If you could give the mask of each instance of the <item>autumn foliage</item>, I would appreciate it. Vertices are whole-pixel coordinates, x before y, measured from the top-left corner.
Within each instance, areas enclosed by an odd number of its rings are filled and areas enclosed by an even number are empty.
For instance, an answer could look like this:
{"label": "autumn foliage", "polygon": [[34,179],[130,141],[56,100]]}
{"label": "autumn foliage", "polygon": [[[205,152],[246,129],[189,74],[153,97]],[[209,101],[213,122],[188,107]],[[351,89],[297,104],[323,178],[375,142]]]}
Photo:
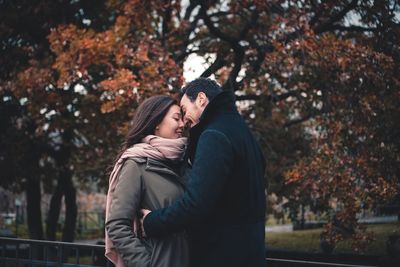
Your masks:
{"label": "autumn foliage", "polygon": [[[1,180],[0,185],[32,193],[30,184],[44,183],[46,191],[68,194],[74,199],[73,188],[66,192],[53,184],[72,180],[82,188],[93,182],[103,186],[107,184],[106,170],[113,159],[135,109],[142,100],[154,94],[176,94],[184,82],[183,69],[186,59],[193,54],[204,57],[208,63],[201,76],[216,78],[225,90],[232,90],[237,96],[238,106],[263,146],[267,160],[267,179],[270,191],[290,198],[290,202],[316,206],[331,215],[325,230],[325,239],[334,244],[344,238],[353,238],[355,251],[364,248],[372,238],[358,222],[357,217],[361,210],[370,210],[399,198],[399,126],[400,75],[399,71],[400,53],[399,6],[396,1],[359,1],[355,0],[325,1],[300,0],[296,1],[164,1],[110,0],[100,1],[95,5],[89,0],[67,1],[0,1],[0,15],[5,18],[0,24],[1,43],[0,54],[0,92],[1,122],[5,129],[1,134],[0,165],[7,177]],[[26,163],[26,157],[20,155],[32,155],[23,172],[18,167]],[[347,234],[337,230],[339,225],[346,226]]]}

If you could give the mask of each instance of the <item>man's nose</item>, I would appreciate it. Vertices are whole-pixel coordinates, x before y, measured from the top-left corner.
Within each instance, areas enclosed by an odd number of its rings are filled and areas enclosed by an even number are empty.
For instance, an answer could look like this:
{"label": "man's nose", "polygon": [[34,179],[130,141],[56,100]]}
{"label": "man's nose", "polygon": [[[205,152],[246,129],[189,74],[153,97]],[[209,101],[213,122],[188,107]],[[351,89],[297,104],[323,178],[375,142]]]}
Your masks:
{"label": "man's nose", "polygon": [[183,123],[184,121],[185,128],[189,128],[190,126],[190,120],[185,117],[184,116]]}

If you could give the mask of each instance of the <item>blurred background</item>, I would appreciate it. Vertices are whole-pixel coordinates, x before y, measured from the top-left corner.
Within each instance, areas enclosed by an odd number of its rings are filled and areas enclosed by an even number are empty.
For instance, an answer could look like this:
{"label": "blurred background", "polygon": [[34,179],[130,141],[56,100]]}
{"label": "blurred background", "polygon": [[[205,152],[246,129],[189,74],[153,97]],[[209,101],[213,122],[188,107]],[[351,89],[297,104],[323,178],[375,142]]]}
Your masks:
{"label": "blurred background", "polygon": [[104,239],[104,211],[108,177],[107,170],[112,163],[137,106],[147,97],[157,94],[169,94],[178,97],[180,87],[197,76],[209,77],[218,81],[224,89],[234,92],[237,97],[237,106],[262,146],[266,157],[267,209],[266,248],[294,251],[398,256],[400,251],[400,24],[400,3],[396,0],[305,0],[185,1],[161,0],[157,1],[115,0],[0,0],[0,234],[4,236],[45,240],[96,243]]}

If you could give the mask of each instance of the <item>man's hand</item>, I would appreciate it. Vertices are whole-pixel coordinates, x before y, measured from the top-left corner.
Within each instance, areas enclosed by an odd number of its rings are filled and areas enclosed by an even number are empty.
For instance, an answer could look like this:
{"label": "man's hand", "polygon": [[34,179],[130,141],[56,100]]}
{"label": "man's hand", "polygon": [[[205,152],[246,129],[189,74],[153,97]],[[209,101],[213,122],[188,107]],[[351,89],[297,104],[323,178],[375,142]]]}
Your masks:
{"label": "man's hand", "polygon": [[140,225],[141,233],[143,237],[146,237],[146,233],[145,233],[143,224],[145,217],[152,211],[145,209],[141,209],[139,213],[140,213],[141,217],[140,215]]}

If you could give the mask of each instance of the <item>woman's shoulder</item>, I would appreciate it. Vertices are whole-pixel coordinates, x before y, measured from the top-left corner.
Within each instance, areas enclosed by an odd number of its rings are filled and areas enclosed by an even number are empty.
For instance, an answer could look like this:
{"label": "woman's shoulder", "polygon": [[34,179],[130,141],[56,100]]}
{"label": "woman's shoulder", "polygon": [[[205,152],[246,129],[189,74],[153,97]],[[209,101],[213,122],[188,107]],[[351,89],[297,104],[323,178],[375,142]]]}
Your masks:
{"label": "woman's shoulder", "polygon": [[141,157],[130,157],[125,160],[125,164],[143,164],[147,162],[147,158]]}
{"label": "woman's shoulder", "polygon": [[145,165],[146,161],[146,159],[144,158],[128,157],[130,158],[126,158],[123,163],[121,168],[120,175],[130,175],[136,173],[142,173],[142,171]]}
{"label": "woman's shoulder", "polygon": [[124,165],[125,168],[132,168],[141,169],[141,173],[154,172],[161,173],[165,174],[166,172],[172,174],[169,172],[171,172],[176,175],[181,175],[182,173],[183,162],[178,162],[167,160],[163,160],[150,158],[136,157],[126,158]]}
{"label": "woman's shoulder", "polygon": [[139,175],[142,176],[146,169],[146,165],[147,160],[146,158],[136,157],[131,157],[124,159],[124,162],[122,163],[121,170],[119,175],[122,176],[137,176],[137,174],[141,174]]}

